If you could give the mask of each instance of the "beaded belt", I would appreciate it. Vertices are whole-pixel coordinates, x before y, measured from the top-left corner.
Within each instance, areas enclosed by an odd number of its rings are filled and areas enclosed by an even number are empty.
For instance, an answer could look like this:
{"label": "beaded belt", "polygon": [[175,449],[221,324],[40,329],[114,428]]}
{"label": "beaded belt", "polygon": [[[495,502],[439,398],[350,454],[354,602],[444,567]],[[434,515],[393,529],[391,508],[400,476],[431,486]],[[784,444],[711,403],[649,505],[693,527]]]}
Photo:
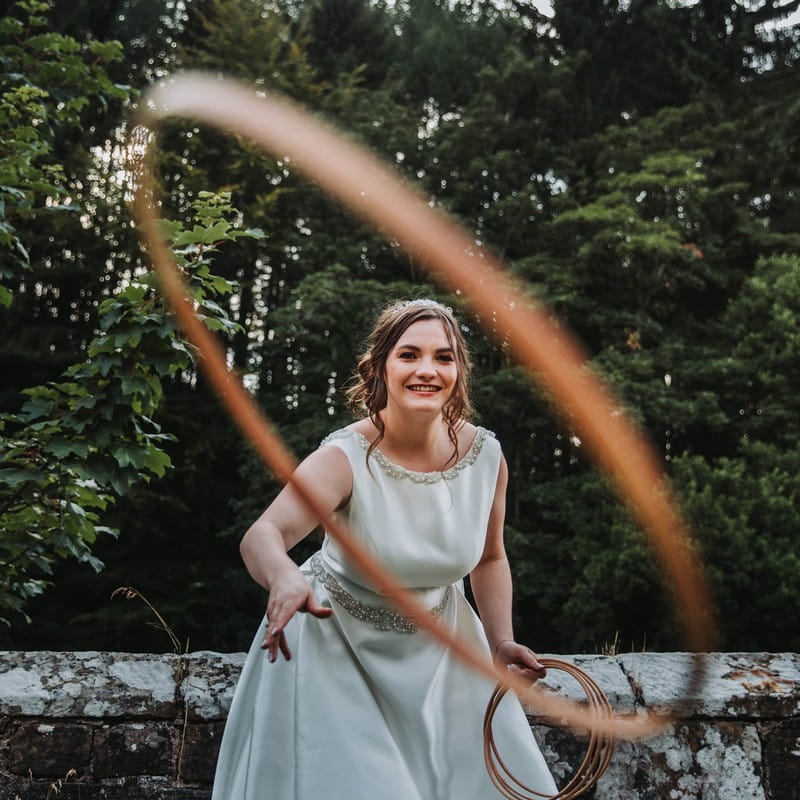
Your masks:
{"label": "beaded belt", "polygon": [[[346,591],[331,573],[326,569],[319,553],[315,553],[310,560],[310,567],[313,575],[321,582],[332,598],[352,616],[357,619],[371,624],[376,630],[412,634],[418,632],[418,627],[412,619],[390,607],[367,604],[362,602]],[[434,619],[439,620],[444,612],[452,592],[452,586],[447,586],[440,602],[429,612]]]}

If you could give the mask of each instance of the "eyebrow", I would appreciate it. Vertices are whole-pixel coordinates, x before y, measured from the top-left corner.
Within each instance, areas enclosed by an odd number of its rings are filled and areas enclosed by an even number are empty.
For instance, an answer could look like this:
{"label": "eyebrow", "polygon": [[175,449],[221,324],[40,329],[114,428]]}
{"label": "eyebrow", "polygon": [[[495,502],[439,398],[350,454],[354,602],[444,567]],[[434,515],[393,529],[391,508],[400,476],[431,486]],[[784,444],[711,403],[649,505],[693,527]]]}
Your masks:
{"label": "eyebrow", "polygon": [[[405,344],[401,343],[397,345],[397,349],[403,349],[421,352],[421,348],[415,345],[411,344]],[[451,346],[446,346],[448,347],[438,348],[434,351],[437,353],[448,352],[453,354],[454,350]]]}

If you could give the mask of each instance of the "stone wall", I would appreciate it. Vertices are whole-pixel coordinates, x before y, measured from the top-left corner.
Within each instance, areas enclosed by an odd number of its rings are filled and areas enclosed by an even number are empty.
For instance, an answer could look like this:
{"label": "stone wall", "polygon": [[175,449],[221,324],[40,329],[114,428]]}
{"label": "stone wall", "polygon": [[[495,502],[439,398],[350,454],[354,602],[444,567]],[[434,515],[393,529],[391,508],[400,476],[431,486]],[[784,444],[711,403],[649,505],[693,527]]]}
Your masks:
{"label": "stone wall", "polygon": [[[221,731],[244,656],[200,652],[182,656],[102,653],[0,652],[0,800],[208,800]],[[612,764],[591,796],[596,800],[800,800],[800,657],[796,654],[716,654],[709,657],[709,678],[700,696],[687,698],[680,720],[650,740],[619,743]],[[569,658],[595,677],[619,712],[667,708],[680,694],[690,659],[684,654],[649,653]],[[585,740],[543,719],[532,719],[534,732],[557,779],[563,784],[583,755]],[[547,684],[569,696],[580,698],[580,689],[562,672],[551,671]]]}

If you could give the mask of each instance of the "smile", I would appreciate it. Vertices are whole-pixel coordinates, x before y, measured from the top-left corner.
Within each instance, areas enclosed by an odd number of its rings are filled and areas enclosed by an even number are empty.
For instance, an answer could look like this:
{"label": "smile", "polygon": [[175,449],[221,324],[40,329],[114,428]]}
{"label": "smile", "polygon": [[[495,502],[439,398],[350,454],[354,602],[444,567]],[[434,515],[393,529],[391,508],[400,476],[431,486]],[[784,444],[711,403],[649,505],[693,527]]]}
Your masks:
{"label": "smile", "polygon": [[406,387],[411,391],[423,393],[434,393],[440,391],[441,387],[437,386],[427,385],[413,385]]}

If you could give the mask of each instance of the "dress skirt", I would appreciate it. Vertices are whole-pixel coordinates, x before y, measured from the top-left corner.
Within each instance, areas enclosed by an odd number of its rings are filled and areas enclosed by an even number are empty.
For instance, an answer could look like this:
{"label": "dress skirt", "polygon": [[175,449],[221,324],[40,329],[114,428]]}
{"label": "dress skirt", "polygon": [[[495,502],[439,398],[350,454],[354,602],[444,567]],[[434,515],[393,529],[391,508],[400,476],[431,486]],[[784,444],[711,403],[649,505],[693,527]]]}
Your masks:
{"label": "dress skirt", "polygon": [[[301,567],[321,602],[335,610],[328,620],[297,613],[284,631],[293,657],[270,663],[261,647],[265,627],[260,627],[253,641],[237,687],[224,734],[211,800],[493,800],[501,796],[490,780],[482,755],[482,718],[493,687],[422,632],[413,633],[384,630],[342,608],[308,561]],[[541,793],[554,794],[557,790],[517,698],[508,693],[494,719],[493,730],[502,758],[520,780]],[[441,622],[471,645],[489,654],[482,627],[458,583],[443,597]],[[377,596],[359,585],[344,581],[346,592],[357,599]]]}

